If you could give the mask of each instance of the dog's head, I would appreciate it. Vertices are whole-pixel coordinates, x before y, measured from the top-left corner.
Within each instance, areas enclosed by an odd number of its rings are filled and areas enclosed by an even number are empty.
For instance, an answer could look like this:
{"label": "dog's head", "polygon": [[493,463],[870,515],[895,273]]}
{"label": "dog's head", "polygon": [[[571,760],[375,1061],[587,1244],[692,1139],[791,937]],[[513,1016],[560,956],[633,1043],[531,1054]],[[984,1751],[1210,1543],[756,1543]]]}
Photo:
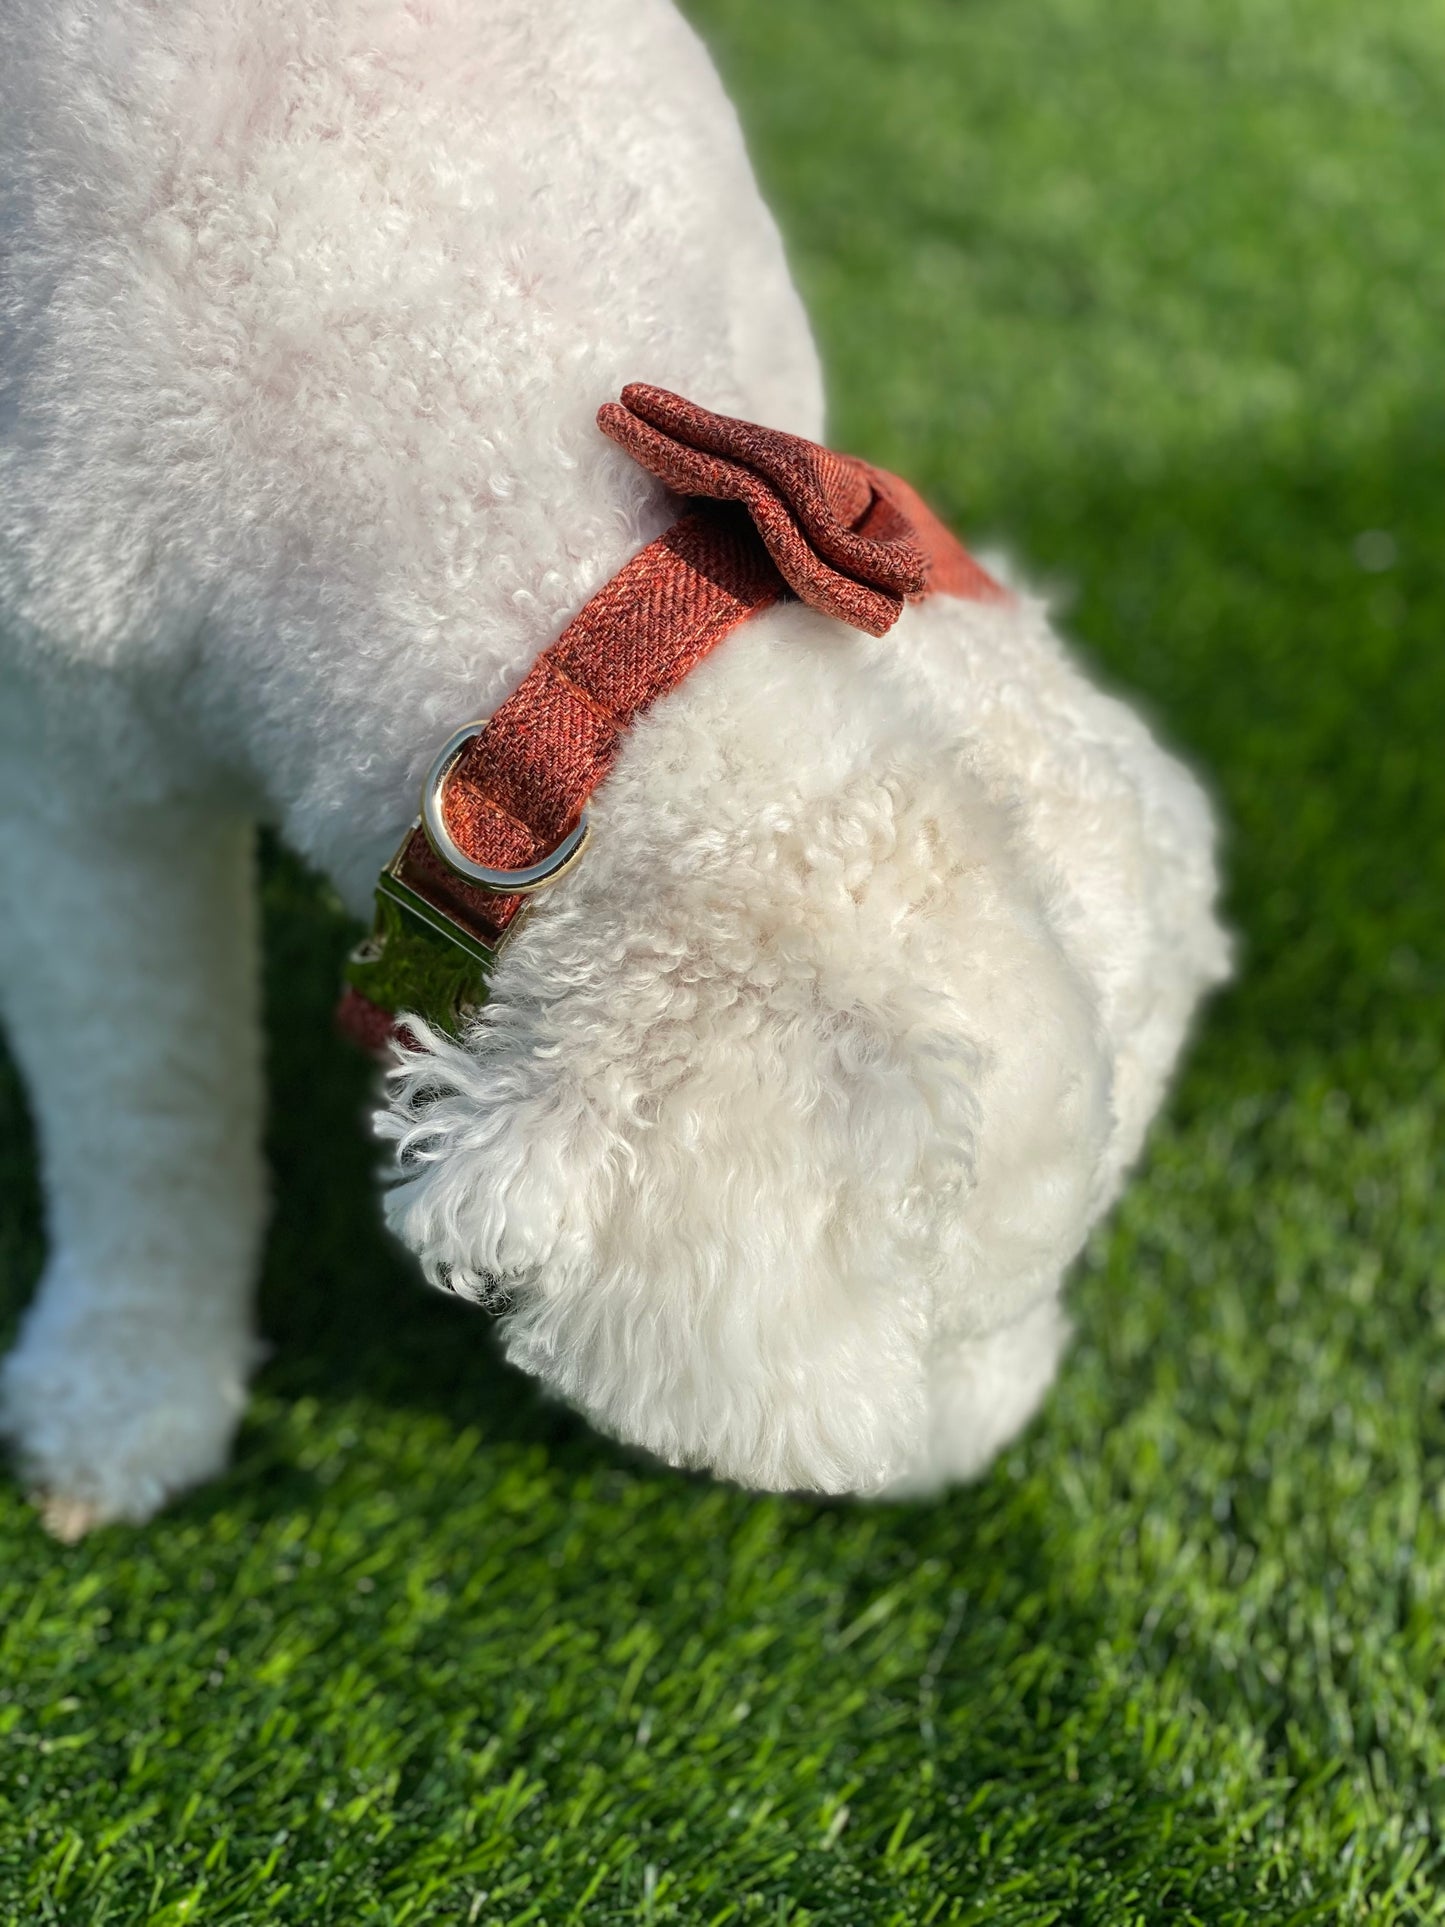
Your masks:
{"label": "dog's head", "polygon": [[989,799],[951,735],[879,667],[880,645],[794,607],[755,621],[638,724],[596,802],[590,852],[518,933],[498,966],[490,1001],[460,1040],[423,1031],[396,1071],[382,1129],[399,1153],[389,1221],[437,1281],[496,1307],[507,1353],[617,1435],[670,1459],[764,1487],[868,1490],[909,1471],[926,1427],[926,1357],[940,1337],[981,1337],[1016,1320],[1053,1289],[1099,1201],[1110,1122],[1109,1063],[1091,991],[1056,939],[1009,814]]}

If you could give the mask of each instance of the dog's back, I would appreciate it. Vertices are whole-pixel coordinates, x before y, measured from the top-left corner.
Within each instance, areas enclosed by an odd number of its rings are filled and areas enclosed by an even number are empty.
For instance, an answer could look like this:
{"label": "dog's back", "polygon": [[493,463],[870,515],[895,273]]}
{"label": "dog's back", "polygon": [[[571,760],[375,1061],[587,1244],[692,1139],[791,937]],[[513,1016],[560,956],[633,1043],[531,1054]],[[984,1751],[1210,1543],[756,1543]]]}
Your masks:
{"label": "dog's back", "polygon": [[[338,702],[342,662],[366,677],[371,744],[427,651],[442,657],[463,704],[487,704],[636,540],[657,497],[592,431],[596,402],[640,374],[804,431],[819,431],[819,386],[809,336],[727,103],[705,54],[667,1],[255,0],[221,10],[192,0],[11,0],[0,90],[0,161],[7,254],[0,297],[0,631],[10,664],[116,669],[148,709],[186,702],[185,722],[286,810],[298,801],[273,767],[296,714]],[[409,713],[404,728],[424,740],[433,719]],[[88,673],[67,694],[85,707]]]}

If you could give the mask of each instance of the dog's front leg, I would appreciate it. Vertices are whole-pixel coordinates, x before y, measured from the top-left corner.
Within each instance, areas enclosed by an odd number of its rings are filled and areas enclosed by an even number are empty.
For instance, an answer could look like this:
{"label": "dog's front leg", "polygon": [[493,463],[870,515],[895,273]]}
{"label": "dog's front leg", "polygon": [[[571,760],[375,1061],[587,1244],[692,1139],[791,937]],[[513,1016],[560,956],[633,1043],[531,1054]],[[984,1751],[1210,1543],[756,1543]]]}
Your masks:
{"label": "dog's front leg", "polygon": [[209,1476],[223,1464],[241,1411],[244,1381],[256,1347],[250,1327],[253,1277],[264,1207],[259,1158],[260,1099],[252,826],[175,807],[123,807],[54,795],[55,773],[7,750],[0,785],[5,825],[0,841],[0,995],[12,1047],[28,1082],[45,1178],[50,1256],[16,1348],[0,1369],[0,1422],[53,1531],[70,1538],[107,1519],[143,1520],[175,1491]]}

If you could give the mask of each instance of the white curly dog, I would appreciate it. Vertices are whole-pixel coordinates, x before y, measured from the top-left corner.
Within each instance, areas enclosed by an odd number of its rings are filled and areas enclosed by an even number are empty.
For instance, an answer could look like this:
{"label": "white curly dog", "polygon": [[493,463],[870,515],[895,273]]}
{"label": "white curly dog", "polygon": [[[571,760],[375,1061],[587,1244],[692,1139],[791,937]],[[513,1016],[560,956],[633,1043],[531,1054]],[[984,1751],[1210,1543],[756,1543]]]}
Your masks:
{"label": "white curly dog", "polygon": [[[676,515],[676,502],[593,427],[597,405],[640,377],[735,415],[818,437],[820,378],[807,324],[715,71],[668,0],[9,0],[0,88],[4,263],[0,315],[0,1000],[33,1103],[48,1203],[50,1260],[3,1376],[3,1427],[55,1531],[144,1516],[224,1463],[255,1356],[253,1289],[264,1219],[254,829],[270,821],[361,916],[441,739],[498,704],[590,595]],[[489,1005],[460,1041],[438,1037],[394,1079],[382,1127],[401,1150],[387,1215],[433,1275],[504,1291],[506,1353],[627,1441],[754,1486],[864,1492],[929,1489],[974,1474],[1038,1406],[1066,1338],[1060,1279],[1136,1153],[1201,992],[1225,971],[1205,799],[1129,710],[1089,685],[1026,597],[993,604],[935,596],[877,641],[791,603],[753,619],[637,724],[595,802],[590,852],[506,951]]]}

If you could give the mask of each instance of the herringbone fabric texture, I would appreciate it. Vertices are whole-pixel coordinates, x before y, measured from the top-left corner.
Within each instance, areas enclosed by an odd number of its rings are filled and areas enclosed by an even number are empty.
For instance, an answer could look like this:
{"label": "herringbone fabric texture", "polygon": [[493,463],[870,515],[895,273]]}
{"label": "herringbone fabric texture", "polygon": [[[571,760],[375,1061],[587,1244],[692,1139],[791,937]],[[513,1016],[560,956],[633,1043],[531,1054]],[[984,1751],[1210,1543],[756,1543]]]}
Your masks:
{"label": "herringbone fabric texture", "polygon": [[711,412],[661,388],[636,382],[598,412],[598,426],[680,494],[742,503],[792,593],[821,612],[874,635],[883,635],[896,621],[906,600],[937,590],[976,598],[1000,592],[908,486],[886,471],[793,435]]}

